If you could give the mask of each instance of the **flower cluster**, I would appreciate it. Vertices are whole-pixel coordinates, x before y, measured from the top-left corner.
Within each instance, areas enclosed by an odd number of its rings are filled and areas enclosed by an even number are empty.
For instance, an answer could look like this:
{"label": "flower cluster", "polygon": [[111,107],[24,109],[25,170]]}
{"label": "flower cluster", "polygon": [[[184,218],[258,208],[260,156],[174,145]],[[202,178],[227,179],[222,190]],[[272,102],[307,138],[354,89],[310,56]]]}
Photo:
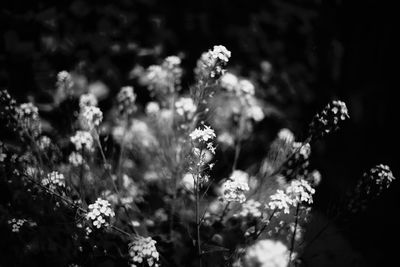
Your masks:
{"label": "flower cluster", "polygon": [[41,136],[38,142],[38,145],[41,150],[45,150],[49,148],[51,144],[51,139],[49,137],[45,136]]}
{"label": "flower cluster", "polygon": [[84,94],[80,96],[79,101],[79,107],[82,109],[87,106],[96,106],[98,105],[98,101],[95,95],[90,93],[86,94]]}
{"label": "flower cluster", "polygon": [[81,154],[76,152],[72,152],[69,156],[68,158],[68,162],[72,164],[72,166],[73,166],[77,167],[82,165],[84,161],[84,160]]}
{"label": "flower cluster", "polygon": [[216,135],[213,129],[209,126],[204,125],[204,129],[198,128],[197,128],[189,135],[192,140],[195,141],[203,142],[204,143],[215,138],[216,136]]}
{"label": "flower cluster", "polygon": [[292,205],[292,199],[282,190],[277,190],[276,193],[270,196],[270,201],[267,206],[269,209],[278,211],[282,211],[286,214],[288,214],[290,212],[290,208]]}
{"label": "flower cluster", "polygon": [[129,253],[132,262],[131,267],[141,266],[145,266],[146,262],[148,267],[153,267],[151,266],[158,267],[159,265],[159,254],[157,250],[155,245],[157,242],[150,237],[145,238],[139,236],[132,241],[129,245]]}
{"label": "flower cluster", "polygon": [[4,162],[5,158],[6,160],[7,154],[5,152],[5,148],[3,143],[0,141],[0,162]]}
{"label": "flower cluster", "polygon": [[197,109],[196,105],[194,103],[192,98],[188,97],[182,97],[176,101],[175,104],[176,112],[181,116],[183,116],[189,119],[191,119],[196,111]]}
{"label": "flower cluster", "polygon": [[39,115],[38,108],[31,103],[22,103],[17,109],[17,116],[20,127],[29,134],[33,137],[36,137],[40,135],[41,131],[41,125]]}
{"label": "flower cluster", "polygon": [[12,218],[14,219],[8,220],[8,224],[11,225],[12,229],[12,232],[17,233],[19,232],[21,227],[26,223],[29,222],[25,219],[18,219]]}
{"label": "flower cluster", "polygon": [[73,85],[73,81],[70,73],[64,70],[65,71],[60,71],[57,75],[57,80],[56,84],[57,88],[59,88],[65,91],[66,92],[70,89],[71,89]]}
{"label": "flower cluster", "polygon": [[15,129],[16,118],[17,116],[16,101],[11,97],[7,90],[0,90],[0,125],[4,125],[8,128],[12,128],[14,131]]}
{"label": "flower cluster", "polygon": [[80,113],[80,117],[79,117],[82,128],[86,130],[92,130],[100,125],[103,119],[103,114],[101,110],[97,107],[93,106],[86,106],[82,108]]}
{"label": "flower cluster", "polygon": [[310,135],[313,139],[317,139],[325,136],[331,132],[335,131],[339,128],[341,123],[349,118],[348,110],[345,103],[338,100],[334,100],[327,104],[327,105],[321,112],[315,115],[310,125]]}
{"label": "flower cluster", "polygon": [[235,75],[229,72],[227,72],[221,77],[220,82],[221,87],[225,89],[229,92],[233,93],[239,96],[251,96],[255,94],[255,87],[253,83],[250,80],[246,79],[240,79]]}
{"label": "flower cluster", "polygon": [[48,187],[50,190],[55,191],[62,188],[65,188],[65,179],[63,174],[56,172],[58,171],[54,171],[50,173],[49,173],[46,178],[42,179],[41,184],[44,186]]}
{"label": "flower cluster", "polygon": [[198,60],[196,70],[195,68],[195,73],[199,81],[203,79],[208,79],[210,78],[217,79],[224,74],[224,68],[228,62],[231,56],[231,52],[221,45],[213,46],[213,50],[209,50],[209,51],[202,54],[200,59]]}
{"label": "flower cluster", "polygon": [[243,217],[248,217],[257,218],[261,217],[262,214],[261,209],[261,203],[252,199],[249,199],[249,200],[244,203],[243,202],[242,208],[238,215],[238,216]]}
{"label": "flower cluster", "polygon": [[132,86],[123,86],[117,96],[117,103],[118,111],[123,115],[128,115],[128,116],[132,114],[136,111],[136,107],[135,103],[136,99],[136,95]]}
{"label": "flower cluster", "polygon": [[88,208],[88,213],[86,214],[86,218],[92,222],[93,226],[99,229],[103,226],[108,226],[109,224],[110,219],[115,216],[114,212],[111,208],[111,204],[106,200],[104,200],[100,198],[98,198],[95,202],[95,203],[89,205]]}
{"label": "flower cluster", "polygon": [[89,151],[92,151],[93,149],[93,138],[90,132],[84,131],[77,131],[74,136],[73,135],[70,139],[71,141],[74,145],[76,150],[79,151],[83,149],[83,148]]}
{"label": "flower cluster", "polygon": [[158,103],[153,101],[152,101],[148,103],[147,104],[145,110],[146,114],[150,116],[154,116],[154,115],[158,114],[159,110],[160,112],[160,107]]}
{"label": "flower cluster", "polygon": [[244,267],[284,267],[288,266],[289,252],[288,248],[281,242],[272,240],[264,239],[266,240],[261,240],[257,242],[253,245],[246,249],[246,253],[244,257]]}
{"label": "flower cluster", "polygon": [[248,185],[248,178],[249,180],[248,174],[244,172],[239,170],[235,170],[227,181],[224,182],[222,186],[224,188],[222,189],[223,195],[222,199],[228,202],[237,202],[241,203],[245,202],[246,199],[245,192],[250,190],[249,186]]}

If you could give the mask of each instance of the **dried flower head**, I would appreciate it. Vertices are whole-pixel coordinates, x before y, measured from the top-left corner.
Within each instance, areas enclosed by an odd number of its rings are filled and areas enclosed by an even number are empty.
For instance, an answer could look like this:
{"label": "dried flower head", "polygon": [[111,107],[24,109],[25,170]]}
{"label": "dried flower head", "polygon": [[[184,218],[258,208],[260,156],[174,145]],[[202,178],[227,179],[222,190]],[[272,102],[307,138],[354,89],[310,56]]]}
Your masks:
{"label": "dried flower head", "polygon": [[313,139],[317,139],[326,136],[326,135],[339,129],[341,123],[350,118],[349,117],[348,110],[345,103],[338,100],[334,100],[327,104],[327,105],[321,112],[315,115],[310,125],[310,135]]}
{"label": "dried flower head", "polygon": [[155,245],[157,242],[150,237],[144,238],[146,237],[137,236],[129,245],[129,253],[132,264],[130,264],[134,267],[139,266],[159,267],[159,254],[157,250]]}

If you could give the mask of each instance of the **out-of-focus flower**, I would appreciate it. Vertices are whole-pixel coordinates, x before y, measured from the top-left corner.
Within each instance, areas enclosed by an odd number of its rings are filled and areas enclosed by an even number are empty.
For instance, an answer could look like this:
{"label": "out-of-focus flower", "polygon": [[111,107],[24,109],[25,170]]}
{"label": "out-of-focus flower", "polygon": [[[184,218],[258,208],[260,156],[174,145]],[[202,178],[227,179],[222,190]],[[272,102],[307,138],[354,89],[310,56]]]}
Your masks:
{"label": "out-of-focus flower", "polygon": [[220,143],[226,146],[233,146],[235,142],[233,135],[228,132],[222,132],[222,133],[218,135],[217,140]]}
{"label": "out-of-focus flower", "polygon": [[92,130],[100,125],[103,119],[103,115],[102,111],[98,108],[93,106],[86,106],[81,109],[80,115],[79,117],[82,128],[89,131]]}
{"label": "out-of-focus flower", "polygon": [[282,242],[278,241],[271,240],[265,239],[266,240],[261,240],[257,242],[253,245],[246,249],[246,253],[244,257],[244,267],[287,267],[288,265],[289,254],[290,254],[288,249]]}
{"label": "out-of-focus flower", "polygon": [[86,94],[84,94],[80,96],[79,101],[79,105],[81,109],[82,109],[87,106],[97,106],[98,102],[96,96],[90,93]]}
{"label": "out-of-focus flower", "polygon": [[72,152],[69,156],[68,160],[70,164],[71,164],[76,167],[81,166],[83,163],[83,158],[81,154],[76,152]]}
{"label": "out-of-focus flower", "polygon": [[125,86],[124,88],[123,86],[117,96],[117,104],[120,114],[125,115],[129,115],[133,114],[136,110],[137,108],[135,104],[136,99],[136,95],[132,86]]}
{"label": "out-of-focus flower", "polygon": [[12,230],[12,232],[16,233],[20,232],[20,230],[23,226],[28,224],[28,226],[32,227],[37,226],[36,222],[31,221],[26,219],[18,219],[14,218],[12,219],[7,221],[10,226],[11,224]]}
{"label": "out-of-focus flower", "polygon": [[348,110],[345,103],[341,101],[337,100],[333,100],[319,113],[315,115],[310,125],[309,133],[312,138],[317,139],[325,136],[331,132],[338,130],[340,126],[340,124],[349,118]]}
{"label": "out-of-focus flower", "polygon": [[369,179],[379,187],[379,192],[383,192],[383,189],[387,189],[395,179],[391,170],[389,166],[381,164],[378,165],[372,168],[367,172],[363,176]]}
{"label": "out-of-focus flower", "polygon": [[233,74],[229,72],[227,72],[221,77],[220,82],[221,87],[225,89],[229,92],[234,92],[236,89],[238,85],[239,80],[236,75]]}
{"label": "out-of-focus flower", "polygon": [[250,199],[243,203],[242,208],[238,216],[243,217],[250,217],[257,218],[261,217],[262,214],[261,209],[261,203],[252,199]]}
{"label": "out-of-focus flower", "polygon": [[225,201],[232,202],[238,202],[243,203],[246,199],[245,192],[250,190],[249,186],[248,185],[248,181],[249,177],[247,173],[244,172],[239,170],[235,170],[231,175],[229,179],[224,182],[222,186],[223,188],[222,193],[223,191],[223,198]]}
{"label": "out-of-focus flower", "polygon": [[86,131],[77,131],[74,136],[73,135],[70,139],[71,141],[74,145],[77,151],[79,151],[83,148],[89,151],[91,151],[94,149],[93,144],[93,138],[90,132]]}
{"label": "out-of-focus flower", "polygon": [[11,130],[16,130],[17,116],[17,109],[16,102],[10,95],[7,90],[0,90],[0,123],[8,128],[13,129]]}
{"label": "out-of-focus flower", "polygon": [[190,173],[186,173],[183,177],[181,181],[181,183],[186,189],[193,190],[194,188],[194,178],[192,174]]}
{"label": "out-of-focus flower", "polygon": [[262,108],[260,106],[256,105],[252,105],[246,108],[246,115],[247,117],[252,119],[256,122],[259,122],[263,120],[265,116],[265,115]]}
{"label": "out-of-focus flower", "polygon": [[5,148],[3,143],[0,141],[0,162],[2,162],[6,159],[7,155],[8,154],[4,153],[5,152]]}
{"label": "out-of-focus flower", "polygon": [[197,109],[197,108],[194,103],[192,98],[188,97],[182,97],[176,101],[175,104],[176,111],[180,116],[184,116],[190,119],[192,118]]}
{"label": "out-of-focus flower", "polygon": [[130,264],[134,267],[139,266],[159,267],[159,254],[155,246],[157,242],[150,237],[144,238],[146,237],[137,236],[133,241],[129,243],[129,253],[132,264]]}
{"label": "out-of-focus flower", "polygon": [[104,200],[100,198],[98,198],[95,202],[95,203],[89,205],[88,208],[88,213],[86,214],[86,218],[92,222],[93,226],[99,229],[104,226],[108,226],[111,218],[115,216],[114,212],[111,208],[111,204],[106,200]]}
{"label": "out-of-focus flower", "polygon": [[64,175],[56,171],[52,171],[54,172],[49,173],[46,178],[42,179],[41,184],[44,186],[48,187],[50,190],[55,191],[59,189],[65,188],[65,180]]}
{"label": "out-of-focus flower", "polygon": [[51,144],[51,139],[49,137],[45,136],[41,136],[39,140],[38,145],[41,150],[45,150],[49,148]]}
{"label": "out-of-focus flower", "polygon": [[209,50],[208,52],[203,53],[197,63],[195,71],[198,80],[200,81],[203,79],[210,79],[208,78],[216,79],[220,78],[224,73],[224,68],[228,62],[231,56],[231,52],[221,45],[213,46],[213,50]]}
{"label": "out-of-focus flower", "polygon": [[204,127],[202,130],[201,128],[197,128],[189,135],[192,140],[194,141],[196,140],[200,142],[206,142],[215,138],[216,136],[216,135],[213,129],[209,126],[204,125]]}
{"label": "out-of-focus flower", "polygon": [[154,115],[158,114],[159,110],[160,112],[160,107],[158,103],[153,101],[148,103],[147,104],[145,110],[146,114],[150,116],[154,116]]}
{"label": "out-of-focus flower", "polygon": [[254,95],[255,93],[255,87],[252,82],[246,79],[240,79],[238,85],[238,89],[241,94],[248,95]]}
{"label": "out-of-focus flower", "polygon": [[71,89],[73,85],[73,80],[70,73],[64,70],[62,71],[60,71],[57,75],[57,80],[56,84],[57,88],[61,88],[65,91],[67,91]]}
{"label": "out-of-focus flower", "polygon": [[36,137],[40,135],[41,131],[41,125],[38,110],[38,108],[31,103],[23,103],[17,108],[17,112],[18,122],[21,128],[28,133],[34,137]]}

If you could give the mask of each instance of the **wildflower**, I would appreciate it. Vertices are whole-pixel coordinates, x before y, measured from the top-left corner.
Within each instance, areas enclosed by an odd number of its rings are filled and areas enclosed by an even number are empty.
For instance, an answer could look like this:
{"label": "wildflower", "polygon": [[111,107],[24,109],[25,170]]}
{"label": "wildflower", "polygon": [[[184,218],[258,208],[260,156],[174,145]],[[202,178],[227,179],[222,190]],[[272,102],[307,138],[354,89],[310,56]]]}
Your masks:
{"label": "wildflower", "polygon": [[303,202],[310,204],[314,203],[313,202],[313,197],[312,197],[315,192],[315,191],[307,181],[303,179],[296,179],[298,180],[293,180],[286,189],[286,194],[289,195],[292,200],[293,205],[295,206]]}
{"label": "wildflower", "polygon": [[135,104],[136,98],[136,94],[135,94],[132,86],[125,86],[124,88],[123,86],[117,96],[117,104],[119,112],[124,115],[129,115],[133,114],[136,110],[136,106]]}
{"label": "wildflower", "polygon": [[0,141],[0,162],[4,162],[5,158],[6,160],[7,154],[3,152],[5,152],[5,148],[3,143]]}
{"label": "wildflower", "polygon": [[83,129],[88,130],[93,130],[94,128],[99,126],[103,119],[103,115],[102,111],[98,108],[93,106],[86,106],[81,109],[80,118],[80,122]]}
{"label": "wildflower", "polygon": [[242,204],[242,209],[238,215],[241,217],[250,217],[257,218],[261,217],[262,214],[260,209],[261,207],[261,203],[252,199],[251,199]]}
{"label": "wildflower", "polygon": [[197,128],[189,135],[190,137],[193,141],[197,140],[200,142],[206,142],[215,138],[216,136],[214,130],[209,126],[204,125],[204,129]]}
{"label": "wildflower", "polygon": [[69,163],[76,167],[80,166],[82,165],[84,161],[82,156],[81,154],[76,152],[72,152],[69,156],[68,159]]}
{"label": "wildflower", "polygon": [[146,106],[145,111],[147,115],[151,116],[155,115],[160,111],[160,107],[158,103],[153,101],[151,102],[149,102]]}
{"label": "wildflower", "polygon": [[92,222],[93,226],[99,229],[103,226],[108,226],[111,218],[115,216],[115,215],[114,211],[110,208],[111,204],[106,200],[104,200],[100,198],[98,198],[95,202],[95,203],[89,205],[88,208],[88,213],[86,214],[86,218]]}
{"label": "wildflower", "polygon": [[24,227],[22,226],[27,225],[31,227],[36,226],[37,226],[36,222],[31,221],[26,219],[18,219],[14,218],[12,219],[7,221],[9,225],[11,225],[12,228],[12,232],[16,233],[20,232],[21,227]]}
{"label": "wildflower", "polygon": [[267,207],[271,209],[271,210],[282,211],[286,214],[288,214],[290,211],[290,207],[292,206],[293,202],[291,198],[282,190],[277,190],[276,193],[270,196],[270,201],[267,205]]}
{"label": "wildflower", "polygon": [[239,80],[238,80],[237,76],[229,72],[227,72],[221,77],[220,82],[221,87],[225,89],[229,92],[231,92],[235,91],[238,85]]}
{"label": "wildflower", "polygon": [[392,172],[389,167],[389,166],[381,164],[378,165],[372,168],[368,172],[364,174],[364,177],[367,177],[379,187],[379,192],[383,191],[383,189],[387,189],[395,179]]}
{"label": "wildflower", "polygon": [[157,242],[150,237],[147,238],[139,236],[129,243],[129,253],[132,262],[131,266],[135,267],[138,266],[145,266],[144,264],[148,263],[146,266],[153,267],[151,266],[158,267],[159,265],[159,254],[157,250],[155,245]]}
{"label": "wildflower", "polygon": [[261,240],[257,242],[253,245],[246,249],[246,253],[244,257],[244,267],[286,267],[288,264],[288,260],[290,252],[286,246],[282,242],[278,241],[271,240],[265,239],[266,240]]}
{"label": "wildflower", "polygon": [[194,188],[194,178],[192,174],[190,173],[186,173],[183,177],[181,181],[181,183],[186,189],[193,190]]}
{"label": "wildflower", "polygon": [[310,134],[312,138],[317,139],[325,136],[331,132],[338,130],[341,123],[349,118],[348,110],[345,103],[341,101],[337,100],[333,100],[319,113],[315,115],[310,125]]}
{"label": "wildflower", "polygon": [[86,94],[84,94],[80,96],[79,103],[80,108],[82,109],[87,106],[97,106],[98,102],[98,101],[95,95],[90,93]]}
{"label": "wildflower", "polygon": [[22,103],[17,109],[17,116],[19,123],[20,127],[25,131],[34,137],[36,137],[40,135],[41,131],[41,125],[39,117],[38,108],[31,103]]}
{"label": "wildflower", "polygon": [[184,116],[188,118],[188,119],[192,118],[197,109],[197,108],[194,103],[192,98],[188,97],[182,97],[175,102],[176,111],[180,116]]}
{"label": "wildflower", "polygon": [[81,151],[83,148],[89,151],[92,151],[93,149],[93,138],[90,132],[86,131],[77,131],[74,136],[73,135],[70,139],[71,141],[75,146],[76,150]]}
{"label": "wildflower", "polygon": [[50,173],[49,173],[46,178],[44,178],[41,182],[42,185],[48,187],[50,190],[55,191],[58,189],[65,188],[65,179],[63,174],[56,172],[58,171],[54,171]]}
{"label": "wildflower", "polygon": [[246,95],[254,95],[255,93],[255,88],[253,84],[249,80],[245,79],[241,79],[238,84],[238,93]]}
{"label": "wildflower", "polygon": [[195,73],[199,80],[211,78],[216,80],[224,74],[224,68],[228,61],[231,56],[231,52],[227,50],[224,46],[220,45],[215,47],[214,45],[213,50],[209,50],[208,52],[203,53],[198,61],[196,66]]}
{"label": "wildflower", "polygon": [[16,130],[17,114],[16,102],[10,95],[7,90],[0,90],[0,124],[5,126],[13,130]]}
{"label": "wildflower", "polygon": [[252,119],[256,122],[259,122],[263,120],[265,116],[263,110],[260,106],[256,105],[251,105],[246,108],[246,115],[247,117]]}
{"label": "wildflower", "polygon": [[248,185],[248,174],[242,171],[236,170],[232,173],[232,174],[228,180],[223,183],[223,198],[225,201],[232,202],[238,202],[243,203],[246,199],[245,192],[250,190],[250,189]]}
{"label": "wildflower", "polygon": [[73,85],[73,81],[70,73],[64,70],[65,71],[60,71],[57,75],[57,79],[56,86],[66,92],[71,89]]}
{"label": "wildflower", "polygon": [[51,143],[51,139],[50,138],[46,136],[42,136],[39,140],[38,145],[40,149],[44,150],[50,147]]}
{"label": "wildflower", "polygon": [[217,140],[220,143],[225,145],[226,146],[233,146],[235,141],[234,142],[234,137],[228,132],[222,132],[222,133],[218,135]]}

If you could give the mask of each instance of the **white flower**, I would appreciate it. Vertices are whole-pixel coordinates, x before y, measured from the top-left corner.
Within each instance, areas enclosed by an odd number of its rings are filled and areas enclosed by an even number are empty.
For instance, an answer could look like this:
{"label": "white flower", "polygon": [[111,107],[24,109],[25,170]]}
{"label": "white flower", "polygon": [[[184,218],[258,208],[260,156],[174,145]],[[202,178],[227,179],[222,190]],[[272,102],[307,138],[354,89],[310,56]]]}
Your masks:
{"label": "white flower", "polygon": [[197,140],[201,142],[206,142],[215,138],[216,136],[214,131],[211,127],[204,125],[204,129],[197,128],[189,135],[190,137],[193,141]]}
{"label": "white flower", "polygon": [[250,217],[257,218],[261,217],[262,214],[260,209],[261,207],[261,203],[252,199],[251,199],[242,204],[242,209],[238,215],[241,217]]}
{"label": "white flower", "polygon": [[46,136],[42,136],[39,140],[38,145],[41,150],[44,150],[50,147],[51,141],[51,139],[50,138]]}
{"label": "white flower", "polygon": [[200,59],[198,60],[195,72],[198,78],[198,79],[205,78],[213,78],[217,79],[224,74],[224,68],[228,61],[231,56],[231,52],[227,50],[224,46],[220,45],[215,47],[214,45],[213,50],[209,50],[209,51],[202,54]]}
{"label": "white flower", "polygon": [[255,93],[255,88],[253,84],[253,83],[246,79],[241,79],[239,82],[238,87],[239,91],[241,94],[250,95],[254,95]]}
{"label": "white flower", "polygon": [[193,190],[194,188],[194,178],[192,174],[190,173],[186,173],[183,177],[181,181],[181,184],[186,188],[190,190]]}
{"label": "white flower", "polygon": [[155,115],[160,111],[160,107],[158,103],[153,101],[154,102],[149,102],[146,106],[145,110],[146,114],[150,116]]}
{"label": "white flower", "polygon": [[257,242],[253,245],[249,247],[246,251],[244,258],[245,267],[288,267],[288,261],[290,252],[286,246],[282,242],[278,241],[271,240],[265,239],[267,240],[261,240]]}
{"label": "white flower", "polygon": [[267,205],[271,210],[275,210],[279,211],[283,210],[284,213],[287,214],[290,212],[290,207],[292,206],[293,202],[291,198],[282,190],[277,190],[275,194],[270,196],[270,201]]}
{"label": "white flower", "polygon": [[17,109],[17,115],[18,121],[20,125],[24,130],[28,132],[34,136],[39,136],[41,132],[41,126],[38,109],[36,106],[31,103],[22,103]]}
{"label": "white flower", "polygon": [[295,138],[293,132],[288,129],[284,128],[280,130],[278,134],[278,138],[288,144],[293,143]]}
{"label": "white flower", "polygon": [[98,198],[95,203],[89,205],[88,208],[88,212],[86,215],[86,219],[91,221],[93,225],[94,226],[99,229],[103,226],[108,226],[109,224],[110,219],[115,216],[114,212],[111,208],[111,204],[106,200],[104,200],[100,198]]}
{"label": "white flower", "polygon": [[235,141],[234,142],[234,137],[228,132],[222,132],[222,133],[218,135],[217,140],[218,142],[227,146],[233,146]]}
{"label": "white flower", "polygon": [[313,194],[315,193],[315,189],[311,187],[311,186],[306,180],[302,179],[298,179],[291,181],[290,185],[286,188],[286,194],[289,195],[293,202],[294,207],[295,206],[300,203],[304,202],[310,204],[314,203],[313,202]]}
{"label": "white flower", "polygon": [[227,72],[221,77],[220,81],[221,87],[225,89],[230,92],[232,92],[237,89],[238,83],[239,80],[238,80],[237,76],[229,72]]}
{"label": "white flower", "polygon": [[222,187],[223,197],[224,200],[230,202],[238,202],[243,203],[246,199],[245,192],[250,190],[249,186],[248,185],[248,178],[249,180],[248,174],[242,171],[236,170],[235,170],[229,179],[223,183]]}
{"label": "white flower", "polygon": [[46,178],[44,178],[41,182],[42,185],[47,187],[51,190],[54,191],[60,188],[64,188],[65,186],[65,179],[63,174],[56,172],[58,171],[54,171],[50,173],[49,173]]}
{"label": "white flower", "polygon": [[159,254],[157,250],[155,245],[157,242],[150,237],[147,238],[139,236],[132,241],[129,245],[129,254],[131,258],[132,266],[137,266],[136,263],[140,266],[146,266],[142,264],[146,264],[151,267],[159,267]]}
{"label": "white flower", "polygon": [[197,108],[194,103],[192,98],[188,97],[182,97],[175,102],[176,112],[181,116],[185,116],[190,119],[194,114],[196,112]]}
{"label": "white flower", "polygon": [[103,119],[103,114],[101,110],[97,107],[91,106],[86,106],[81,109],[80,116],[80,120],[82,128],[86,130],[91,130],[100,125]]}
{"label": "white flower", "polygon": [[263,110],[260,106],[255,104],[256,105],[251,105],[246,108],[246,115],[247,117],[252,119],[257,122],[259,122],[263,120],[265,116]]}
{"label": "white flower", "polygon": [[79,105],[81,109],[85,107],[86,106],[97,106],[98,102],[98,101],[95,95],[90,93],[86,94],[84,94],[80,96],[79,103]]}
{"label": "white flower", "polygon": [[118,109],[121,114],[125,114],[129,115],[133,113],[136,109],[135,100],[136,102],[136,95],[132,86],[126,86],[121,88],[120,92],[118,93],[117,98]]}
{"label": "white flower", "polygon": [[76,152],[72,152],[69,156],[68,161],[69,159],[69,163],[70,163],[74,166],[76,167],[81,166],[83,162],[83,158],[81,154]]}
{"label": "white flower", "polygon": [[37,226],[37,223],[26,219],[18,219],[14,218],[12,219],[7,221],[10,226],[11,224],[12,230],[11,228],[12,232],[16,233],[20,232],[20,228],[24,226],[25,225],[27,225],[31,227]]}
{"label": "white flower", "polygon": [[71,141],[75,146],[76,150],[79,151],[83,148],[87,149],[88,151],[92,151],[93,149],[93,138],[90,132],[84,131],[77,131],[74,136],[73,135],[70,139]]}

